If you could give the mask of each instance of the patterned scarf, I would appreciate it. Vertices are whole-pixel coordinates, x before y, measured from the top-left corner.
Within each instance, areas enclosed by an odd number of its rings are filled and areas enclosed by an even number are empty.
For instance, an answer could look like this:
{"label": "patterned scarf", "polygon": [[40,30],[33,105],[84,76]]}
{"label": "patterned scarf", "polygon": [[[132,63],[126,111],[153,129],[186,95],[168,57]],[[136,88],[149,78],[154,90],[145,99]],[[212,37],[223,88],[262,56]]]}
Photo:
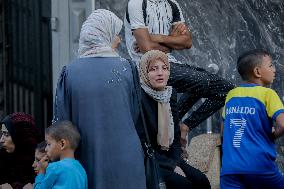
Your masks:
{"label": "patterned scarf", "polygon": [[150,83],[148,75],[148,71],[150,64],[154,61],[158,59],[160,59],[169,67],[168,59],[166,54],[158,50],[151,50],[144,54],[141,59],[139,73],[140,71],[140,77],[141,85],[144,91],[156,101],[158,102],[158,127],[157,142],[161,147],[161,149],[168,150],[174,139],[174,124],[171,110],[170,105],[170,100],[172,92],[172,87],[170,86],[166,86],[163,90],[159,91],[153,89]]}
{"label": "patterned scarf", "polygon": [[81,29],[79,43],[78,55],[80,58],[85,57],[116,57],[120,56],[112,49],[112,43],[114,42],[115,38],[119,33],[122,27],[123,23],[115,14],[110,11],[103,9],[97,9],[91,14],[83,24]]}

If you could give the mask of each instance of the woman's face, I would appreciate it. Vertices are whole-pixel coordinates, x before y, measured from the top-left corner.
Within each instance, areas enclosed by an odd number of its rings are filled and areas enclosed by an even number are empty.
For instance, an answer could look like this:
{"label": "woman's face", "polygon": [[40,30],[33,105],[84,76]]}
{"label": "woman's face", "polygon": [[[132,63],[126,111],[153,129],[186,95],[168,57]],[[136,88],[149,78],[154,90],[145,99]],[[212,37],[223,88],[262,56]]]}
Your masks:
{"label": "woman's face", "polygon": [[158,90],[158,91],[162,90],[166,87],[169,77],[170,71],[169,73],[169,68],[162,60],[158,59],[153,61],[152,61],[149,66],[148,71],[148,75],[149,81],[151,85],[154,90]]}
{"label": "woman's face", "polygon": [[2,147],[3,148],[9,153],[13,153],[15,149],[15,145],[10,134],[7,129],[5,125],[3,124],[2,123],[1,130],[1,134],[0,143]]}
{"label": "woman's face", "polygon": [[114,40],[112,44],[112,49],[116,50],[121,42],[121,37],[117,35]]}

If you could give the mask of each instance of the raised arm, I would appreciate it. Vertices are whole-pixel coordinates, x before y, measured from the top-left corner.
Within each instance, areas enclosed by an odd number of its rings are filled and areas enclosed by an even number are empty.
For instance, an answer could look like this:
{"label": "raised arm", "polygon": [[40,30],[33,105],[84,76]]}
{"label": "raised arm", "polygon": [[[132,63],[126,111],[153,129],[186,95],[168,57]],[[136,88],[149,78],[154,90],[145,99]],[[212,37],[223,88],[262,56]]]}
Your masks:
{"label": "raised arm", "polygon": [[139,51],[143,53],[146,53],[147,51],[154,50],[158,50],[162,51],[166,53],[170,52],[170,48],[167,47],[152,40],[148,30],[147,28],[138,28],[140,29],[135,29],[133,32],[135,38],[137,43],[137,47],[138,47],[137,51]]}
{"label": "raised arm", "polygon": [[151,40],[160,44],[161,45],[167,46],[169,48],[175,50],[180,50],[187,49],[191,48],[192,44],[192,35],[190,31],[186,25],[184,24],[186,23],[178,23],[174,25],[173,26],[170,35],[151,35]]}

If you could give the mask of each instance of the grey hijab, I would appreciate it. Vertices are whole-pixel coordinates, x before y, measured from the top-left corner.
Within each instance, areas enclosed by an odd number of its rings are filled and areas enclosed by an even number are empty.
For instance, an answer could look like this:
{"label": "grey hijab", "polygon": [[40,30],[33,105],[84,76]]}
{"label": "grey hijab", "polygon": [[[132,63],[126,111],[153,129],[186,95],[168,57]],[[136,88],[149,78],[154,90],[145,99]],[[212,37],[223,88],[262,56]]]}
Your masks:
{"label": "grey hijab", "polygon": [[123,24],[122,20],[118,18],[115,14],[110,11],[103,9],[97,9],[91,14],[83,24],[81,29],[79,43],[78,55],[80,58],[85,57],[117,57],[118,55],[112,48],[112,44],[115,38],[119,33],[121,29]]}

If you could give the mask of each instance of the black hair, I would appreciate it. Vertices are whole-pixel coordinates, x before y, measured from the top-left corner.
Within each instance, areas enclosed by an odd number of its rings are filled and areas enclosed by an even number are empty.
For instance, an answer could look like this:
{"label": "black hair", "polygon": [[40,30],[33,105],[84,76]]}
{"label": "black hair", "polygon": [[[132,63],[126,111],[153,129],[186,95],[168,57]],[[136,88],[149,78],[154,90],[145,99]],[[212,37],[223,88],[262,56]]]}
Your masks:
{"label": "black hair", "polygon": [[251,50],[244,53],[240,56],[239,57],[237,61],[237,68],[238,72],[242,78],[242,79],[246,81],[249,80],[252,75],[253,71],[254,68],[259,65],[262,64],[263,57],[266,56],[271,56],[269,52],[267,50],[263,49],[253,49],[255,50]]}
{"label": "black hair", "polygon": [[69,141],[71,149],[76,150],[77,146],[78,147],[80,140],[80,134],[76,127],[76,126],[73,125],[72,122],[68,121],[58,121],[47,128],[45,132],[46,134],[57,141],[64,139],[68,141]]}
{"label": "black hair", "polygon": [[41,143],[37,144],[36,150],[37,150],[42,153],[45,153],[45,149],[47,144],[46,141],[42,141]]}

